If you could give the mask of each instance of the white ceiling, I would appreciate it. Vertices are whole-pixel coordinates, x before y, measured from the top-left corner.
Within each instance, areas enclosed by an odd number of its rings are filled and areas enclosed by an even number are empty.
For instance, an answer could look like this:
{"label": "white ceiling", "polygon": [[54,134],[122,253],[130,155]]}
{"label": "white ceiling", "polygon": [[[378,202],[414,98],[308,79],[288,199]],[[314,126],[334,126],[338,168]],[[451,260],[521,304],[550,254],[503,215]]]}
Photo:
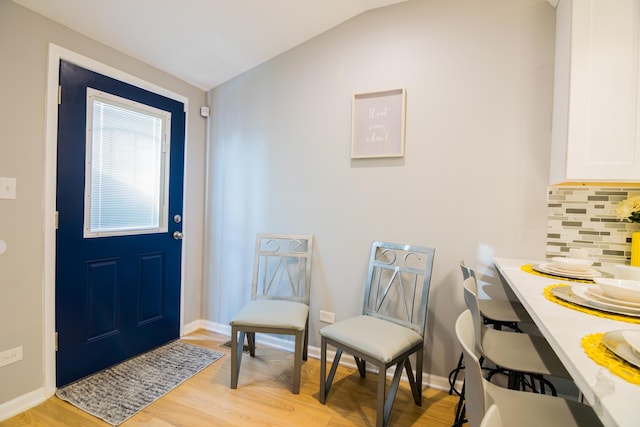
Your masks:
{"label": "white ceiling", "polygon": [[17,3],[78,32],[136,58],[205,90],[209,89],[318,35],[362,12],[407,0],[133,0],[12,0]]}

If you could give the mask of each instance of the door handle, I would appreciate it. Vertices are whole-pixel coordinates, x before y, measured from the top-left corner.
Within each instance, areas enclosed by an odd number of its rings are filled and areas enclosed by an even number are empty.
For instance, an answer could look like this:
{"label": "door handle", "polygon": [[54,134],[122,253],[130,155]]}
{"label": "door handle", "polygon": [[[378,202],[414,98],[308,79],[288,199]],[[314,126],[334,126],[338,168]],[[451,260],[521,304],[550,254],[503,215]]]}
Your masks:
{"label": "door handle", "polygon": [[183,238],[183,233],[179,231],[174,231],[172,235],[173,239],[178,240],[182,240]]}

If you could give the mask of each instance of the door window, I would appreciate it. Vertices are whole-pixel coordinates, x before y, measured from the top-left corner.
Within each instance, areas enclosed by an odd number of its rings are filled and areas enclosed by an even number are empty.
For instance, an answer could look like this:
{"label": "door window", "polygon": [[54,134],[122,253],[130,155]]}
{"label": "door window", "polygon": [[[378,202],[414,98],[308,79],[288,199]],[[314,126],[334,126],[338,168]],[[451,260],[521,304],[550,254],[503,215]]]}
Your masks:
{"label": "door window", "polygon": [[87,87],[87,138],[85,186],[84,233],[85,238],[166,232],[168,215],[169,137],[171,113]]}

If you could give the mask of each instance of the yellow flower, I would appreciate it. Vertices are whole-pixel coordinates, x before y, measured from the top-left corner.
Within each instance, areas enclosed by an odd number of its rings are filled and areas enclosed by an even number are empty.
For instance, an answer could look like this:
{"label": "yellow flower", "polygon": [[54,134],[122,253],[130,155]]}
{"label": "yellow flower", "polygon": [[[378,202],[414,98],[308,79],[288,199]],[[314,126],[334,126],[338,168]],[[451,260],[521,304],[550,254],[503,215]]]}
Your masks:
{"label": "yellow flower", "polygon": [[632,222],[640,222],[640,196],[635,196],[627,199],[623,201],[616,207],[616,211],[618,219],[627,221]]}

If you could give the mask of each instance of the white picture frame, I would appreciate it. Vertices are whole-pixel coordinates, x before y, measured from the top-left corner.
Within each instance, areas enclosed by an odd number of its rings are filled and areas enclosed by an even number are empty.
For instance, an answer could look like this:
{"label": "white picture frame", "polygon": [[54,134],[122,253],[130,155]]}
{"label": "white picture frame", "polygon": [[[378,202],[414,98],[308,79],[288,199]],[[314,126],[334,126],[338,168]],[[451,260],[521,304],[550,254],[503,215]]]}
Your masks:
{"label": "white picture frame", "polygon": [[352,109],[352,131],[351,154],[352,159],[403,157],[405,148],[405,116],[406,94],[405,89],[394,89],[385,91],[355,94],[353,98]]}

